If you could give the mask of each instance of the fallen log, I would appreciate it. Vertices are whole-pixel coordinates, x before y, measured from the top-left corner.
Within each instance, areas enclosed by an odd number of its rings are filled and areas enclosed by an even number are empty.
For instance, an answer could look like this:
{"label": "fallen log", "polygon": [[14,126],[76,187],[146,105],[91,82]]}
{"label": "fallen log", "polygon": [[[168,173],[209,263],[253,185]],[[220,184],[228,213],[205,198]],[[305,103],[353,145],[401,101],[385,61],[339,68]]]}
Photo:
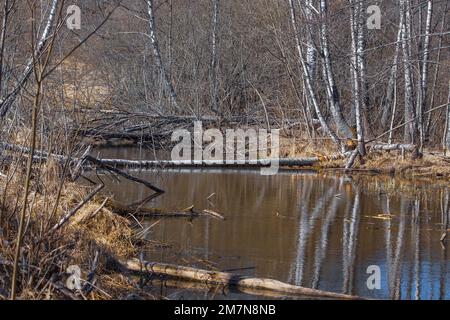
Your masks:
{"label": "fallen log", "polygon": [[370,146],[370,149],[374,151],[376,150],[383,151],[392,151],[396,150],[409,151],[413,152],[414,151],[417,149],[417,146],[412,144],[376,144]]}
{"label": "fallen log", "polygon": [[164,217],[177,218],[182,217],[193,218],[203,216],[208,216],[217,219],[222,220],[226,219],[218,213],[211,210],[206,209],[201,211],[202,212],[195,211],[193,206],[181,210],[169,211],[156,208],[146,208],[141,206],[129,205],[124,205],[110,199],[109,200],[106,206],[113,212],[119,215],[125,216],[130,215],[137,217],[151,218],[158,217]]}
{"label": "fallen log", "polygon": [[323,161],[340,159],[345,157],[342,155],[336,155],[331,157],[290,158],[283,158],[248,160],[244,163],[240,163],[236,161],[225,161],[203,160],[136,160],[114,159],[98,159],[98,162],[112,167],[121,168],[197,168],[201,167],[218,168],[253,168],[268,167],[272,164],[278,162],[279,167],[298,167],[313,166]]}
{"label": "fallen log", "polygon": [[217,271],[213,271],[198,269],[190,267],[180,266],[170,264],[141,261],[138,259],[131,259],[120,263],[124,270],[139,273],[146,272],[151,274],[164,276],[198,282],[235,287],[239,289],[248,289],[265,290],[274,292],[285,293],[289,295],[306,296],[321,298],[341,299],[354,300],[363,298],[355,296],[325,291],[297,286],[271,279],[248,277],[235,274]]}

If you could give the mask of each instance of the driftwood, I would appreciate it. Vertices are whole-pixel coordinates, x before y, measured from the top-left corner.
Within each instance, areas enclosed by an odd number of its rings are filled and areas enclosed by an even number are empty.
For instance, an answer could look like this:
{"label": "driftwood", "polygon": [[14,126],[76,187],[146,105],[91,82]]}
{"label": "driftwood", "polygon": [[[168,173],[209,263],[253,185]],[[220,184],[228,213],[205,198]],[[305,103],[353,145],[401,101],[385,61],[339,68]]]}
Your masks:
{"label": "driftwood", "polygon": [[360,297],[308,288],[293,285],[270,279],[249,277],[218,271],[211,271],[169,264],[148,262],[137,259],[131,259],[120,263],[124,269],[133,272],[146,272],[152,274],[164,276],[196,282],[208,283],[233,287],[240,289],[247,289],[264,290],[298,296],[307,296],[320,298],[343,299],[348,299],[352,300],[361,299]]}

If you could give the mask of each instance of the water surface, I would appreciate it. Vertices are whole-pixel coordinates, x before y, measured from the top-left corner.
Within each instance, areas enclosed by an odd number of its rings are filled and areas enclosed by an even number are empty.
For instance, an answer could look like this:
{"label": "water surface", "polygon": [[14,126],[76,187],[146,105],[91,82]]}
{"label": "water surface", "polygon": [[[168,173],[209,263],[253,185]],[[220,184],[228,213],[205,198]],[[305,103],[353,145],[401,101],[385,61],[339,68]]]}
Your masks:
{"label": "water surface", "polygon": [[[430,183],[408,182],[387,178],[321,174],[303,171],[284,171],[275,176],[260,176],[259,171],[233,170],[179,170],[157,171],[131,171],[136,175],[149,180],[167,192],[148,205],[169,210],[175,210],[194,205],[198,210],[211,209],[225,215],[225,221],[202,217],[191,220],[169,218],[141,221],[143,228],[153,226],[144,236],[159,245],[144,254],[147,260],[223,270],[251,276],[265,277],[307,287],[374,298],[405,299],[450,299],[450,287],[449,240],[446,247],[439,239],[448,225],[450,210],[450,194],[448,186]],[[148,286],[154,293],[174,299],[218,298],[223,299],[254,299],[262,297],[198,285],[157,281]],[[149,195],[149,191],[140,185],[126,181],[105,178],[109,190],[119,202],[132,203]],[[369,266],[378,266],[381,271],[381,289],[369,290],[367,284]]]}

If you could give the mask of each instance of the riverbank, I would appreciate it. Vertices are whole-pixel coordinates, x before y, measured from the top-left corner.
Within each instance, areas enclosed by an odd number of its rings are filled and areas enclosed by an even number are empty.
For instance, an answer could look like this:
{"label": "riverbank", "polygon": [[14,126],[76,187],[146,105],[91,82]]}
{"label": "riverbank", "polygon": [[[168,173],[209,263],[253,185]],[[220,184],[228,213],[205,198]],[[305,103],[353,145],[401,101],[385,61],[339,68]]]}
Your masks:
{"label": "riverbank", "polygon": [[[97,192],[103,188],[91,182],[84,186],[69,179],[67,172],[51,156],[47,161],[36,163],[32,184],[34,192],[30,195],[27,207],[27,220],[19,265],[18,282],[20,290],[19,299],[123,299],[135,297],[150,299],[156,298],[148,290],[140,288],[134,281],[114,265],[118,261],[124,261],[137,257],[140,252],[150,250],[156,243],[142,238],[142,220],[132,216],[125,217],[107,205],[108,197]],[[313,170],[329,175],[343,174],[352,176],[352,180],[363,181],[367,176],[380,175],[385,181],[402,178],[402,189],[396,184],[392,184],[392,191],[385,188],[381,191],[394,193],[400,190],[415,190],[414,183],[420,180],[426,181],[436,186],[449,186],[450,170],[447,158],[427,151],[422,158],[414,160],[407,154],[403,154],[399,151],[385,152],[370,152],[364,159],[364,163],[356,161],[351,170],[345,170],[345,159],[330,160],[323,152],[332,153],[332,148],[311,149],[300,152],[296,148],[293,153],[282,151],[283,157],[316,157],[320,160],[313,166],[291,167],[291,169]],[[18,217],[22,206],[24,173],[20,164],[23,160],[19,156],[0,177],[0,228],[2,239],[0,250],[0,266],[8,271],[0,275],[0,299],[6,299],[9,295],[18,225]],[[70,275],[66,271],[75,265],[81,272],[80,277],[84,279],[77,294],[65,288]]]}
{"label": "riverbank", "polygon": [[345,158],[331,159],[337,152],[335,148],[329,141],[325,140],[319,145],[315,144],[307,143],[302,139],[298,141],[289,141],[289,139],[282,139],[280,145],[280,153],[282,157],[291,158],[318,156],[321,161],[311,166],[301,168],[318,170],[357,173],[380,174],[395,177],[410,179],[433,179],[441,181],[450,181],[450,157],[444,157],[441,150],[424,150],[423,155],[417,159],[413,159],[410,152],[398,150],[388,151],[370,150],[363,159],[363,164],[357,158],[351,169],[345,169],[347,161]]}

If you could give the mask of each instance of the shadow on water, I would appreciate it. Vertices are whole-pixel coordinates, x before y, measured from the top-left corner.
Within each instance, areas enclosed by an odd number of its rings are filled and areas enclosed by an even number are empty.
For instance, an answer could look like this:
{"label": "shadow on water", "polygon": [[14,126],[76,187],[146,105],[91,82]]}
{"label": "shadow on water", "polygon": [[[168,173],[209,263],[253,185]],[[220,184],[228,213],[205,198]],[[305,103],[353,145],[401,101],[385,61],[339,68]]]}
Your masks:
{"label": "shadow on water", "polygon": [[[406,188],[400,180],[375,178],[362,179],[345,176],[326,176],[309,172],[284,172],[274,176],[261,176],[258,171],[214,170],[168,170],[156,172],[134,172],[163,188],[167,192],[153,201],[150,206],[167,209],[179,209],[193,205],[200,209],[208,208],[221,213],[226,217],[225,222],[202,217],[194,220],[180,219],[163,219],[155,224],[155,220],[144,221],[143,227],[154,225],[146,235],[147,239],[167,244],[146,252],[145,259],[149,260],[225,270],[247,275],[272,278],[282,281],[313,288],[374,298],[405,299],[450,299],[450,288],[448,255],[450,243],[445,246],[439,241],[444,229],[449,228],[450,203],[450,191],[448,187],[419,184]],[[171,281],[155,281],[151,287],[155,293],[174,299],[219,298],[256,298],[221,288],[212,288],[175,284]],[[116,200],[128,203],[141,199],[147,195],[145,188],[131,182],[105,179],[109,190]],[[381,289],[368,290],[368,267],[374,265],[381,269]]]}

